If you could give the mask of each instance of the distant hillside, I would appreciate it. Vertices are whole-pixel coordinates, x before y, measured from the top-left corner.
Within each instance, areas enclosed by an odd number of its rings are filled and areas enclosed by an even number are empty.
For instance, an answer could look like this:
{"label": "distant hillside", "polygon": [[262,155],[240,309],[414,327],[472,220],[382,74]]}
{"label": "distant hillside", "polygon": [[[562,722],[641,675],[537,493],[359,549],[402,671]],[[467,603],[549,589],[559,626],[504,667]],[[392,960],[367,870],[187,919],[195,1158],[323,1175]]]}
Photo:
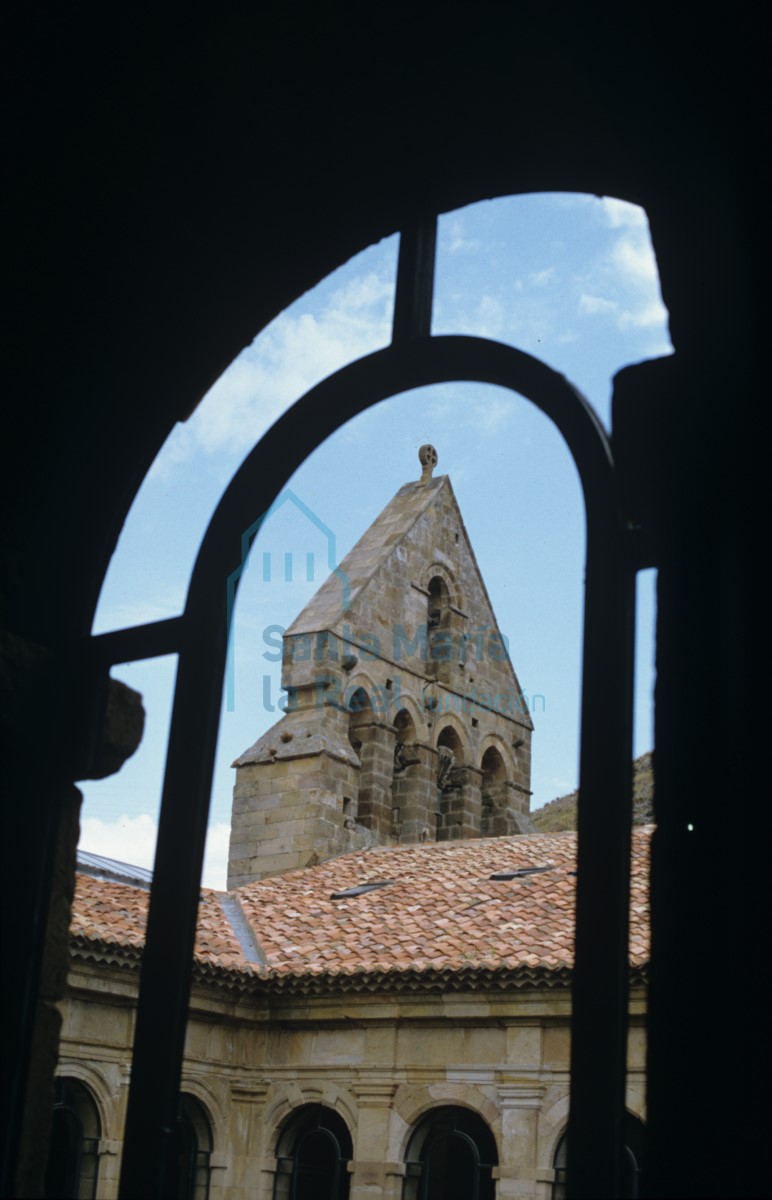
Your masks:
{"label": "distant hillside", "polygon": [[[642,755],[633,761],[633,824],[638,826],[654,822],[653,805],[653,750]],[[576,822],[578,790],[567,795],[559,797],[531,813],[531,819],[540,832],[555,832],[576,829]]]}

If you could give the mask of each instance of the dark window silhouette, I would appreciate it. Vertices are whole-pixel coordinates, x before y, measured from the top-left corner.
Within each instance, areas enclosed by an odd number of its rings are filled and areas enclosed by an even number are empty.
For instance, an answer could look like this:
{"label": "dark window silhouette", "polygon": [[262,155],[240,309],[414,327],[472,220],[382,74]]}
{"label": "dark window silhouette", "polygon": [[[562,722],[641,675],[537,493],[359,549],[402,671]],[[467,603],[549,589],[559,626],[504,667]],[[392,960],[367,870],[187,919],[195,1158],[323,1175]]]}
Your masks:
{"label": "dark window silhouette", "polygon": [[183,1093],[180,1098],[180,1110],[176,1131],[176,1160],[177,1178],[175,1200],[209,1200],[210,1159],[212,1148],[212,1136],[209,1122],[201,1104],[193,1096]]}
{"label": "dark window silhouette", "polygon": [[497,836],[511,832],[507,819],[507,807],[510,793],[507,784],[507,773],[504,761],[499,751],[494,747],[489,747],[482,758],[482,789],[481,834]]}
{"label": "dark window silhouette", "polygon": [[491,1170],[498,1162],[495,1139],[489,1127],[479,1114],[464,1108],[447,1106],[431,1110],[419,1123],[410,1138],[406,1156],[406,1173],[402,1200],[493,1200],[496,1191]]}
{"label": "dark window silhouette", "polygon": [[71,1078],[58,1077],[55,1086],[55,1099],[45,1180],[45,1195],[48,1200],[92,1200],[96,1192],[99,1160],[98,1156],[101,1127],[96,1103],[89,1089],[79,1081]]}
{"label": "dark window silhouette", "polygon": [[350,1179],[348,1165],[353,1153],[352,1139],[345,1121],[333,1110],[321,1105],[305,1105],[290,1116],[280,1135],[277,1146],[277,1164],[273,1200],[348,1200]]}
{"label": "dark window silhouette", "polygon": [[405,709],[401,709],[394,717],[395,739],[391,795],[392,812],[391,829],[392,836],[399,837],[401,832],[405,805],[409,806],[414,792],[414,773],[411,769],[421,761],[415,745],[416,732],[413,720]]}
{"label": "dark window silhouette", "polygon": [[371,704],[366,691],[362,688],[358,688],[351,697],[349,704],[350,715],[348,736],[353,749],[358,755],[362,749],[364,739],[363,730],[372,723],[373,715]]}
{"label": "dark window silhouette", "polygon": [[450,620],[449,596],[447,586],[441,576],[434,576],[429,583],[428,613],[427,622],[429,631],[442,630],[449,628]]}
{"label": "dark window silhouette", "polygon": [[[644,1162],[645,1126],[639,1119],[627,1111],[624,1118],[624,1157],[621,1182],[620,1200],[636,1200],[639,1195],[639,1181]],[[552,1191],[552,1200],[565,1200],[567,1193],[566,1187],[567,1161],[567,1136],[565,1132],[559,1142],[555,1153],[554,1162],[555,1178]]]}

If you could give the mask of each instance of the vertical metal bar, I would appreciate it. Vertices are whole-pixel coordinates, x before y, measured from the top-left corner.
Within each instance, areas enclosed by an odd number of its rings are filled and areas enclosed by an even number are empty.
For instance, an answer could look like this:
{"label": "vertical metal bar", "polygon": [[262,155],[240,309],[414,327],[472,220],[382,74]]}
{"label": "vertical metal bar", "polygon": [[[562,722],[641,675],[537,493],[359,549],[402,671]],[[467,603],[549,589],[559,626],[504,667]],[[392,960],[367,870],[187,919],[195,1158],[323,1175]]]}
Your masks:
{"label": "vertical metal bar", "polygon": [[405,229],[400,235],[400,240],[393,322],[392,339],[394,343],[415,338],[430,336],[433,298],[436,247],[437,221],[435,214],[423,218]]}
{"label": "vertical metal bar", "polygon": [[595,1200],[619,1196],[622,1164],[629,966],[628,933],[632,806],[631,783],[635,578],[621,529],[600,531],[589,523],[584,638],[575,951],[572,998],[570,1109],[568,1136],[567,1193],[570,1200]]}
{"label": "vertical metal bar", "polygon": [[[135,1056],[126,1122],[119,1196],[132,1200],[163,1200],[174,1193],[174,1137],[192,970],[199,893],[217,737],[226,648],[225,587],[221,585],[221,604],[209,602],[210,622],[186,616],[185,640],[180,652],[167,757],[135,1033],[135,1047],[143,1047],[139,1064]],[[152,1069],[142,1072],[142,1064],[152,1064]],[[221,582],[212,580],[208,590]]]}

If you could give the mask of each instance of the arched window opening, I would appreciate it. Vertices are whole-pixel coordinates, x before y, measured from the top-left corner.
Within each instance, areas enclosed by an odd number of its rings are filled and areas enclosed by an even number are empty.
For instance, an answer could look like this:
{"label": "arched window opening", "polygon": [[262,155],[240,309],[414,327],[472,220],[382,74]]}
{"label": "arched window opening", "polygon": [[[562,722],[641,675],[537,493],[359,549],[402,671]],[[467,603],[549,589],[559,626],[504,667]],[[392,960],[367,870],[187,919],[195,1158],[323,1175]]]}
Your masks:
{"label": "arched window opening", "polygon": [[430,581],[428,587],[428,613],[427,622],[430,638],[434,632],[448,629],[450,622],[450,603],[448,589],[444,580],[439,576],[434,576]]}
{"label": "arched window opening", "polygon": [[406,1173],[402,1200],[493,1200],[495,1188],[491,1170],[498,1164],[496,1144],[491,1130],[479,1114],[467,1109],[448,1106],[429,1111],[417,1126],[410,1139],[406,1155]]}
{"label": "arched window opening", "polygon": [[500,836],[513,832],[507,819],[507,813],[510,788],[508,787],[506,766],[500,752],[494,747],[489,747],[483,755],[481,764],[482,774],[482,804],[481,833],[485,836]]}
{"label": "arched window opening", "polygon": [[348,1200],[350,1179],[348,1165],[353,1153],[353,1143],[346,1123],[335,1111],[323,1105],[304,1105],[290,1117],[279,1136],[276,1155],[277,1161],[273,1200]]}
{"label": "arched window opening", "polygon": [[441,576],[436,575],[431,578],[428,587],[427,616],[427,674],[440,682],[449,683],[456,681],[459,665],[463,668],[463,661],[465,657],[461,615],[452,605],[447,584]]}
{"label": "arched window opening", "polygon": [[420,763],[420,756],[415,745],[416,737],[415,725],[408,711],[402,708],[394,719],[395,737],[392,784],[391,790],[392,812],[392,835],[399,837],[406,821],[410,822],[415,816],[410,812],[411,798],[415,795],[416,785],[414,768]]}
{"label": "arched window opening", "polygon": [[362,688],[358,688],[351,697],[349,704],[349,715],[348,736],[351,746],[360,759],[361,765],[358,775],[355,795],[344,798],[344,818],[351,827],[354,823],[369,824],[371,815],[367,801],[371,774],[369,737],[372,729],[373,712],[367,692]]}
{"label": "arched window opening", "polygon": [[349,704],[349,723],[348,736],[353,749],[360,757],[366,730],[372,721],[372,709],[368,695],[364,688],[358,688],[351,697]]}
{"label": "arched window opening", "polygon": [[450,725],[442,729],[437,740],[437,840],[450,840],[461,836],[464,816],[464,790],[467,783],[467,772],[464,766],[464,753],[461,740],[455,729]]}
{"label": "arched window opening", "polygon": [[191,1095],[183,1093],[180,1098],[180,1108],[176,1130],[176,1150],[177,1180],[175,1200],[209,1200],[210,1161],[213,1143],[211,1129],[208,1119],[199,1101]]}
{"label": "arched window opening", "polygon": [[87,1087],[76,1079],[60,1077],[56,1081],[54,1106],[45,1181],[45,1196],[54,1200],[93,1200],[96,1193],[99,1159],[99,1143],[101,1128],[96,1102]]}
{"label": "arched window opening", "polygon": [[394,737],[392,729],[380,712],[374,710],[371,700],[364,688],[358,688],[352,696],[349,705],[349,740],[360,760],[356,805],[350,803],[348,816],[364,827],[385,835],[391,831],[392,807],[391,788],[394,762]]}
{"label": "arched window opening", "polygon": [[[646,1128],[641,1120],[629,1112],[624,1113],[624,1155],[621,1179],[620,1200],[636,1200],[639,1195],[640,1179],[644,1164],[645,1152]],[[552,1191],[552,1200],[566,1200],[567,1158],[568,1133],[564,1133],[557,1146],[553,1162],[555,1176]]]}
{"label": "arched window opening", "polygon": [[[440,759],[449,761],[450,765],[445,770],[443,780],[447,779],[448,773],[463,764],[464,754],[463,747],[460,736],[452,725],[447,725],[440,732],[437,739],[438,751],[447,751],[448,753],[440,755]],[[443,785],[438,779],[439,786]]]}

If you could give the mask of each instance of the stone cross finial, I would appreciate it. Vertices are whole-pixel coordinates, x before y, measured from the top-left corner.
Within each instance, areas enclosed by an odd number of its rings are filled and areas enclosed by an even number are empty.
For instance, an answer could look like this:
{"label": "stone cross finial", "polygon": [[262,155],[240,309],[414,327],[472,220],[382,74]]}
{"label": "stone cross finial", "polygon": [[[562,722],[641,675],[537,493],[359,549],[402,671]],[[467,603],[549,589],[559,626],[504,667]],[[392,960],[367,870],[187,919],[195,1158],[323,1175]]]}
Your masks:
{"label": "stone cross finial", "polygon": [[422,474],[419,483],[424,484],[431,480],[434,467],[438,464],[438,455],[436,449],[430,444],[425,444],[420,447],[418,454],[419,460],[422,466]]}

